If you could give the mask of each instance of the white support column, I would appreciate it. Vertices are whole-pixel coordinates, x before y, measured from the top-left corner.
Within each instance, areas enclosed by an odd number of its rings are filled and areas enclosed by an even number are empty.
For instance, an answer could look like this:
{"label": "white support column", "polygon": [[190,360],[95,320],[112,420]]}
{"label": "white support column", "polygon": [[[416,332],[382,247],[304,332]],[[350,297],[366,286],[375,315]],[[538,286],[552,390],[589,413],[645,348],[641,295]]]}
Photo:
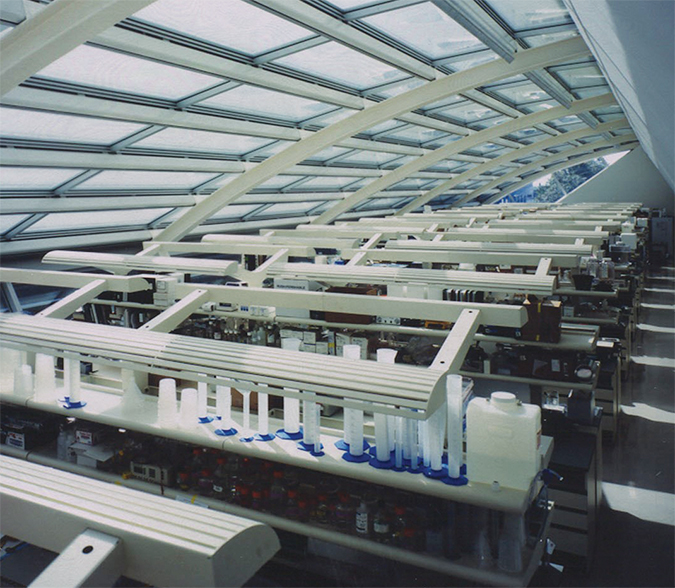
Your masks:
{"label": "white support column", "polygon": [[30,588],[75,588],[84,587],[99,588],[114,585],[118,578],[124,573],[124,552],[121,539],[105,533],[90,529],[85,529],[81,534],[77,536],[55,560],[30,584]]}
{"label": "white support column", "polygon": [[501,79],[542,67],[587,55],[590,51],[580,39],[576,38],[520,52],[512,63],[508,64],[501,59],[439,79],[369,107],[300,141],[266,160],[218,190],[158,234],[157,240],[179,240],[205,219],[262,183],[321,150],[380,123],[440,99]]}
{"label": "white support column", "polygon": [[539,263],[535,272],[535,276],[540,277],[547,276],[551,268],[552,264],[552,258],[546,257],[541,259]]}
{"label": "white support column", "polygon": [[473,342],[473,338],[480,324],[480,319],[481,311],[477,309],[465,309],[459,316],[436,356],[429,369],[453,373],[457,373],[461,367],[467,351]]}
{"label": "white support column", "polygon": [[0,65],[0,96],[2,96],[45,67],[81,44],[155,1],[153,0],[58,0],[48,5],[32,17],[0,38],[0,52],[3,56]]}
{"label": "white support column", "polygon": [[368,251],[374,248],[383,237],[383,233],[376,233],[359,249],[363,250],[356,254],[348,261],[347,266],[354,266],[361,265],[367,261],[368,257]]}
{"label": "white support column", "polygon": [[168,333],[179,325],[206,302],[208,302],[210,295],[208,291],[200,289],[196,289],[166,310],[161,313],[140,327],[139,330],[145,330]]}
{"label": "white support column", "polygon": [[64,319],[70,316],[80,307],[90,301],[103,292],[108,290],[108,284],[106,279],[99,279],[93,281],[89,284],[82,287],[38,313],[37,316],[48,318],[57,318]]}

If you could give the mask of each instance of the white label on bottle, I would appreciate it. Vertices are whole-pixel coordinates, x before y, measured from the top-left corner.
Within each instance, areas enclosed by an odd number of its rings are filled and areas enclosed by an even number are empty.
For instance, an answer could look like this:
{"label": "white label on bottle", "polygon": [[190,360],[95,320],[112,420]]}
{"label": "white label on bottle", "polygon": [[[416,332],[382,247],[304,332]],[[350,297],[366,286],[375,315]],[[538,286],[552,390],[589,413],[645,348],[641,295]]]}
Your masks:
{"label": "white label on bottle", "polygon": [[373,529],[374,527],[374,532],[377,534],[388,534],[389,532],[389,524],[385,522],[374,522]]}
{"label": "white label on bottle", "polygon": [[7,432],[6,444],[20,449],[25,449],[25,437],[23,433],[11,432]]}
{"label": "white label on bottle", "polygon": [[356,513],[356,532],[366,534],[368,531],[368,513]]}

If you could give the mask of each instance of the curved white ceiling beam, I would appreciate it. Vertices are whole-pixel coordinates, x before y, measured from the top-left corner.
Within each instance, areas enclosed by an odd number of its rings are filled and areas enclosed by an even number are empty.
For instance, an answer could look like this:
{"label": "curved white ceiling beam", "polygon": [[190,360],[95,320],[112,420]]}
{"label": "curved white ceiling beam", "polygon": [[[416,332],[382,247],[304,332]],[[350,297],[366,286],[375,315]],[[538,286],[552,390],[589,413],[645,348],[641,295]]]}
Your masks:
{"label": "curved white ceiling beam", "polygon": [[327,224],[331,222],[341,214],[348,211],[365,199],[379,192],[421,170],[431,166],[458,153],[506,135],[531,126],[535,124],[554,120],[561,117],[594,109],[616,103],[612,94],[606,94],[574,102],[569,109],[561,106],[529,114],[486,129],[448,144],[395,169],[353,193],[318,217],[312,224]]}
{"label": "curved white ceiling beam", "polygon": [[588,55],[589,50],[580,38],[575,38],[518,53],[512,63],[498,60],[442,78],[369,107],[292,145],[282,152],[269,158],[213,194],[160,233],[158,240],[179,240],[211,215],[262,183],[321,150],[380,123],[430,103],[491,82],[554,63],[558,63]]}
{"label": "curved white ceiling beam", "polygon": [[0,37],[0,52],[2,56],[0,63],[0,97],[28,78],[81,44],[141,9],[151,4],[155,0],[56,0],[48,5],[15,28]]}
{"label": "curved white ceiling beam", "polygon": [[[585,128],[546,139],[523,147],[468,170],[430,190],[398,211],[395,216],[403,215],[416,209],[451,189],[491,169],[495,169],[504,165],[533,153],[575,140],[586,136],[598,134],[598,128]],[[628,124],[626,119],[615,121],[601,125],[603,132],[619,128]],[[521,173],[524,168],[517,168],[516,173]],[[494,181],[499,181],[500,177]]]}
{"label": "curved white ceiling beam", "polygon": [[636,140],[635,134],[631,134],[613,138],[612,140],[604,140],[582,145],[573,149],[552,155],[526,165],[516,170],[511,171],[496,179],[477,188],[451,204],[449,208],[456,208],[468,202],[489,191],[493,190],[505,182],[513,178],[517,178],[554,161],[565,159],[597,150],[628,143]]}
{"label": "curved white ceiling beam", "polygon": [[[514,191],[531,183],[541,177],[555,172],[608,154],[631,150],[638,146],[640,142],[634,141],[634,142],[617,146],[600,152],[596,152],[571,160],[567,160],[559,164],[544,169],[534,174],[529,175],[524,179],[509,186],[486,200],[483,204],[491,204]],[[536,163],[545,165],[547,161],[542,160]],[[555,159],[554,155],[549,159]],[[479,188],[478,192],[483,192]]]}

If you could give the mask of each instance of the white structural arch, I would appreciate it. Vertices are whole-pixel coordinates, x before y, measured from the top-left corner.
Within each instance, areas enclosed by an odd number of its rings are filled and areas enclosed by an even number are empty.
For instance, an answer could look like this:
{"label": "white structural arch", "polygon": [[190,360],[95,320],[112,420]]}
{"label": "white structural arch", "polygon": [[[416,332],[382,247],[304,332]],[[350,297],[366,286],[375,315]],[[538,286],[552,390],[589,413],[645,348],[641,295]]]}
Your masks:
{"label": "white structural arch", "polygon": [[0,38],[0,52],[2,56],[0,63],[0,97],[4,95],[34,74],[71,50],[130,15],[153,3],[156,0],[57,0],[31,16],[20,26]]}
{"label": "white structural arch", "polygon": [[492,82],[555,63],[588,55],[589,50],[580,38],[575,38],[520,52],[511,63],[499,60],[442,78],[369,107],[298,142],[261,163],[212,194],[158,234],[157,240],[179,240],[211,215],[257,186],[317,152],[368,128],[430,103]]}
{"label": "white structural arch", "polygon": [[[595,152],[572,160],[566,160],[562,163],[545,168],[538,172],[530,175],[520,181],[508,186],[496,194],[487,199],[483,204],[490,204],[495,202],[506,195],[518,189],[531,183],[541,177],[580,163],[594,159],[600,156],[634,149],[640,143],[634,142],[609,149],[600,153]],[[536,162],[539,166],[547,164],[547,160],[556,159],[556,155],[549,158]],[[474,198],[485,192],[485,188],[478,188],[474,193]],[[511,176],[514,177],[519,174],[517,172]],[[518,170],[521,174],[525,172]]]}
{"label": "white structural arch", "polygon": [[[587,128],[554,137],[526,146],[468,170],[450,180],[443,183],[417,198],[399,210],[396,214],[401,215],[412,211],[470,179],[486,172],[533,153],[601,132],[607,132],[629,125],[625,119],[602,124],[594,129]],[[498,185],[503,182],[504,175],[494,180]],[[590,149],[592,144],[580,146],[586,150]],[[519,168],[513,173],[522,173],[523,168]],[[613,142],[625,141],[625,138],[620,138]],[[463,200],[454,205],[462,204]]]}
{"label": "white structural arch", "polygon": [[413,174],[455,154],[519,130],[565,116],[595,109],[615,103],[614,97],[610,94],[577,101],[568,108],[562,106],[526,115],[475,133],[437,149],[406,164],[361,188],[327,211],[314,220],[312,224],[327,224],[369,197],[408,177]]}

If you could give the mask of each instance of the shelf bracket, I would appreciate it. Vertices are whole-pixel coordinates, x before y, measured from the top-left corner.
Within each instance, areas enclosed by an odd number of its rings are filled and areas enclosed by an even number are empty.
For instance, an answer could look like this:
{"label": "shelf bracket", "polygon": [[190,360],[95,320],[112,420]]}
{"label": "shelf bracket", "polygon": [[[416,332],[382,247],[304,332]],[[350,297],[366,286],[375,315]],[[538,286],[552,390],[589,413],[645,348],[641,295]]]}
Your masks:
{"label": "shelf bracket", "polygon": [[94,299],[100,294],[108,290],[108,284],[106,279],[99,279],[93,281],[89,284],[82,287],[38,313],[37,316],[48,318],[54,318],[65,319],[71,315],[84,304]]}
{"label": "shelf bracket", "polygon": [[197,289],[187,295],[178,302],[149,321],[141,326],[138,330],[148,330],[156,332],[168,333],[174,329],[209,300],[210,294],[207,290]]}
{"label": "shelf bracket", "polygon": [[461,313],[437,354],[429,369],[453,373],[457,373],[461,367],[468,349],[473,342],[473,339],[480,323],[480,310],[474,309],[465,309]]}

